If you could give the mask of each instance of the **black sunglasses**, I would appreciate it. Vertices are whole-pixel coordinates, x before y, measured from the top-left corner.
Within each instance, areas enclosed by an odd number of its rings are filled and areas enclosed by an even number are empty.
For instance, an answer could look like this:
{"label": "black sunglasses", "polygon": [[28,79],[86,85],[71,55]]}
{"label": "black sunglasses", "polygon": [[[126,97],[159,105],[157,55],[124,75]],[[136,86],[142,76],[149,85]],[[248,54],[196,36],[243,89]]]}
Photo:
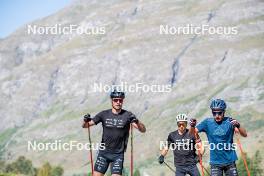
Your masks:
{"label": "black sunglasses", "polygon": [[178,121],[177,125],[178,127],[182,126],[186,127],[188,125],[185,123],[179,123]]}
{"label": "black sunglasses", "polygon": [[117,103],[118,102],[123,103],[123,99],[115,98],[114,98],[111,100]]}
{"label": "black sunglasses", "polygon": [[223,111],[220,111],[216,112],[212,111],[213,116],[220,115],[224,114],[223,113]]}

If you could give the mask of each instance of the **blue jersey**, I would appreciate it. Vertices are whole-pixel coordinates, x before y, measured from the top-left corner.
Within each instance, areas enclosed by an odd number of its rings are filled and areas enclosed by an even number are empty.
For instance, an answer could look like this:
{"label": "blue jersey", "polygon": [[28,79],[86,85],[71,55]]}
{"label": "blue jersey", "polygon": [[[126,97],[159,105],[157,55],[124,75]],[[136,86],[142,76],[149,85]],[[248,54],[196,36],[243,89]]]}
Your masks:
{"label": "blue jersey", "polygon": [[237,160],[237,156],[235,151],[236,147],[237,146],[233,144],[234,128],[233,126],[230,122],[230,118],[228,117],[224,117],[222,122],[221,123],[217,123],[214,119],[215,118],[208,118],[204,120],[199,124],[197,126],[198,131],[201,132],[205,132],[207,136],[209,142],[210,152],[210,164],[221,164],[219,165],[225,164],[229,164],[234,162]]}

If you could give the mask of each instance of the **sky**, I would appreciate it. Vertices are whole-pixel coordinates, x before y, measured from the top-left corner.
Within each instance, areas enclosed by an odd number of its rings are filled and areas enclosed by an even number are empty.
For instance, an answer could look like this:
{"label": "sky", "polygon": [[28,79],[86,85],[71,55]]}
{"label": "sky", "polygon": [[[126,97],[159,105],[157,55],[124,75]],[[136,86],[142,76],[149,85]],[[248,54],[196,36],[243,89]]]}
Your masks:
{"label": "sky", "polygon": [[56,12],[64,7],[68,5],[73,1],[71,0],[0,0],[0,38],[4,38],[6,37],[17,29],[25,24],[26,24],[35,20],[52,14]]}

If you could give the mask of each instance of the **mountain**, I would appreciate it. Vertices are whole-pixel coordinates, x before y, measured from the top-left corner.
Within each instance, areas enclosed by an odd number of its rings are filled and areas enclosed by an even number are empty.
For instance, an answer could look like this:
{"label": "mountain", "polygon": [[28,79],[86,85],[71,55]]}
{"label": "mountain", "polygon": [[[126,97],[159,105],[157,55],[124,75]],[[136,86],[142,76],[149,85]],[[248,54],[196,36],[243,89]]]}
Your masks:
{"label": "mountain", "polygon": [[[126,92],[125,108],[135,113],[147,126],[147,134],[136,132],[134,141],[135,167],[139,168],[143,175],[171,175],[170,171],[164,166],[159,166],[156,160],[159,153],[159,141],[166,140],[168,133],[176,129],[175,117],[177,113],[184,112],[200,121],[204,118],[210,116],[209,103],[212,98],[222,98],[226,100],[228,105],[227,115],[239,120],[248,131],[248,137],[241,140],[245,151],[251,156],[258,149],[263,148],[264,102],[264,52],[263,48],[264,28],[264,15],[263,8],[264,2],[260,0],[236,0],[230,1],[192,0],[188,1],[180,0],[173,1],[167,0],[159,1],[125,0],[75,1],[69,6],[50,16],[35,21],[22,27],[6,38],[0,40],[0,108],[1,119],[0,130],[1,157],[8,162],[15,159],[20,155],[24,155],[39,165],[48,160],[53,164],[61,164],[65,169],[65,175],[81,174],[87,171],[86,166],[82,167],[88,160],[88,151],[79,151],[75,149],[71,151],[27,151],[28,141],[34,142],[75,141],[84,143],[88,141],[87,132],[81,128],[82,116],[88,112],[94,115],[102,110],[110,108],[109,91],[91,91],[97,84],[102,84],[107,88],[112,85],[126,84],[131,87],[138,84],[147,86],[156,85],[160,88],[169,87],[169,91],[161,92],[146,91],[140,88],[138,92]],[[208,26],[214,29],[222,27],[238,31],[231,34],[182,34],[176,34],[176,28],[181,27],[185,29],[187,25],[197,27]],[[46,26],[59,31],[59,27],[74,25],[82,27],[89,26],[94,34],[68,34],[56,33],[40,34]],[[98,125],[92,129],[92,141],[100,142],[102,128]],[[28,25],[39,27],[39,34],[28,34],[29,29]],[[130,155],[127,151],[125,165],[128,166]],[[204,162],[208,165],[208,150]],[[170,165],[172,160],[171,152],[168,158]]]}

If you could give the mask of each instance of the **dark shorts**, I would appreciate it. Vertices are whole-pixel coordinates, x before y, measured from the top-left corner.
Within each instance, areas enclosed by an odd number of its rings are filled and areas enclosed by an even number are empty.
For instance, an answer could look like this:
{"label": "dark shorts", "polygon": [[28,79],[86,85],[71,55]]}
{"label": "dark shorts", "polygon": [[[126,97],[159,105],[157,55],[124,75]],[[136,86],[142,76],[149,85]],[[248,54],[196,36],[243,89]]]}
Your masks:
{"label": "dark shorts", "polygon": [[122,175],[123,166],[124,158],[124,153],[116,154],[101,152],[98,153],[97,159],[95,163],[94,170],[103,174],[105,174],[108,168],[109,164],[111,165],[111,174],[115,174]]}
{"label": "dark shorts", "polygon": [[226,176],[238,176],[238,172],[236,166],[236,164],[234,163],[230,163],[232,164],[222,165],[215,165],[211,164],[211,176],[223,176],[223,174],[224,172]]}
{"label": "dark shorts", "polygon": [[185,166],[176,166],[176,176],[186,176],[184,175],[189,174],[191,176],[200,176],[200,174],[198,169],[196,165],[187,165]]}

